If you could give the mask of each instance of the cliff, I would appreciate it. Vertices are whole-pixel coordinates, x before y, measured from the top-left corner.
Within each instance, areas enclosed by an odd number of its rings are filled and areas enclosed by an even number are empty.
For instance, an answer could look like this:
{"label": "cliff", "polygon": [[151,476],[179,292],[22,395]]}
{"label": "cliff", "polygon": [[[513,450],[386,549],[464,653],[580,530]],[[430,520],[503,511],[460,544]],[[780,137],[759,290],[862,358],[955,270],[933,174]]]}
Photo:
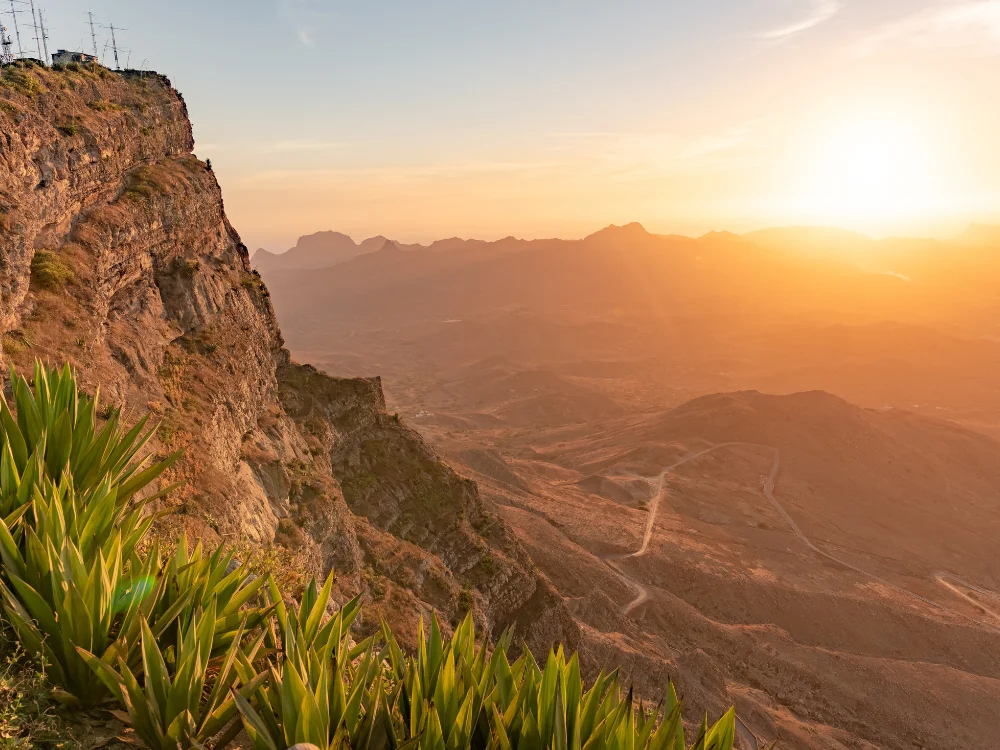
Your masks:
{"label": "cliff", "polygon": [[250,268],[247,250],[226,217],[220,187],[211,171],[192,154],[193,137],[184,102],[165,77],[70,67],[60,71],[19,64],[0,73],[0,322],[5,358],[22,370],[35,358],[71,362],[91,388],[100,384],[104,400],[125,404],[136,415],[151,411],[160,421],[156,451],[187,450],[170,479],[184,484],[169,500],[181,511],[167,521],[171,534],[180,526],[214,544],[224,539],[266,559],[280,559],[291,582],[335,568],[342,597],[362,589],[374,610],[410,633],[418,615],[436,609],[447,622],[471,607],[491,631],[514,623],[539,648],[557,637],[574,640],[569,616],[505,524],[481,500],[475,484],[458,476],[410,429],[386,412],[380,380],[341,380],[289,361],[264,283]]}

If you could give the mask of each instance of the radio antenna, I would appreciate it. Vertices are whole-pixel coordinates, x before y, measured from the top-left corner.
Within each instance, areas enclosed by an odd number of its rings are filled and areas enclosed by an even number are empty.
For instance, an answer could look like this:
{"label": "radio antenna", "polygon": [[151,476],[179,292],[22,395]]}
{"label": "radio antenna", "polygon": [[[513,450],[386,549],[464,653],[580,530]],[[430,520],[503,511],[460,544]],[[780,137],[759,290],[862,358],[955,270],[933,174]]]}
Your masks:
{"label": "radio antenna", "polygon": [[95,59],[99,57],[99,55],[94,25],[93,13],[88,11],[89,23],[91,32],[94,55]]}
{"label": "radio antenna", "polygon": [[119,52],[117,45],[116,36],[115,32],[129,31],[126,29],[116,28],[113,23],[107,26],[102,26],[102,28],[106,28],[110,30],[112,47],[114,52],[115,65],[116,69],[120,71]]}
{"label": "radio antenna", "polygon": [[34,4],[34,0],[30,0],[30,4],[32,15],[33,27],[35,32],[36,50],[36,56],[40,59],[42,55],[37,16]]}
{"label": "radio antenna", "polygon": [[43,62],[47,66],[49,63],[49,53],[47,45],[48,35],[45,26],[44,19],[41,8],[39,8],[39,17],[41,29],[42,40],[45,56]]}
{"label": "radio antenna", "polygon": [[12,63],[14,59],[11,49],[12,47],[12,42],[7,32],[7,28],[0,23],[0,64],[6,65]]}
{"label": "radio antenna", "polygon": [[[10,0],[11,14],[13,19],[14,27],[18,48],[18,57],[23,57],[23,51],[17,18],[18,13],[23,12],[16,9],[15,4],[15,0]],[[22,0],[18,0],[18,4],[24,4]]]}

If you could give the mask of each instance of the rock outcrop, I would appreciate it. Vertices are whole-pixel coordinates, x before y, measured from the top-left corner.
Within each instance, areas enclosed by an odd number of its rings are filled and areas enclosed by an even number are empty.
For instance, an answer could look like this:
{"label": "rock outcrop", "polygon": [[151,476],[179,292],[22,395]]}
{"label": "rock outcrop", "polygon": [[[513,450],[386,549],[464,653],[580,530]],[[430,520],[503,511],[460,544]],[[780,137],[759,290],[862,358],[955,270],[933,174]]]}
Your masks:
{"label": "rock outcrop", "polygon": [[364,590],[372,612],[386,616],[406,635],[413,634],[417,617],[436,609],[447,623],[470,608],[490,631],[513,624],[539,648],[558,637],[572,636],[569,617],[505,524],[481,500],[475,484],[458,476],[411,430],[386,411],[379,379],[341,380],[289,361],[264,283],[250,268],[247,250],[225,216],[221,191],[212,171],[192,154],[193,138],[184,101],[163,76],[115,73],[100,68],[49,70],[18,63],[0,73],[0,328],[6,360],[24,369],[35,357],[72,363],[91,387],[101,386],[104,400],[123,404],[135,414],[151,412],[160,420],[156,450],[187,449],[170,480],[184,483],[170,498],[182,511],[168,519],[168,533],[181,527],[213,544],[225,540],[280,565],[290,581],[336,569],[340,596]]}

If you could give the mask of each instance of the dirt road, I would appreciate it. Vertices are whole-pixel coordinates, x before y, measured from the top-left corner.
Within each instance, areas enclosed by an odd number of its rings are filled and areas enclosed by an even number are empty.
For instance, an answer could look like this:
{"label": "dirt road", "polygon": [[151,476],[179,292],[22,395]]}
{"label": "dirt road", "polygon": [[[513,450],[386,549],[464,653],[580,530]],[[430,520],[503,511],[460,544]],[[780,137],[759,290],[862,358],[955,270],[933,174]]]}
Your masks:
{"label": "dirt road", "polygon": [[[990,628],[1000,629],[997,624],[986,622],[951,609],[837,557],[820,548],[809,539],[773,493],[781,464],[781,451],[773,446],[741,442],[725,442],[687,455],[664,469],[655,480],[647,480],[654,488],[641,544],[635,552],[623,554],[604,556],[603,560],[626,583],[637,591],[636,597],[622,608],[623,614],[629,614],[649,599],[652,592],[647,585],[633,578],[620,567],[619,561],[646,555],[652,539],[660,506],[668,491],[669,473],[681,466],[721,449],[733,447],[743,447],[771,451],[773,457],[770,471],[762,486],[763,494],[781,516],[795,536],[814,553],[861,575],[872,579],[893,590],[934,608]],[[967,592],[971,592],[1000,603],[1000,593],[969,583],[950,573],[940,572],[933,576],[937,582],[955,595],[972,604],[986,615],[1000,623],[1000,614]],[[752,750],[758,750],[761,746],[759,739],[741,719],[737,716],[737,731]]]}

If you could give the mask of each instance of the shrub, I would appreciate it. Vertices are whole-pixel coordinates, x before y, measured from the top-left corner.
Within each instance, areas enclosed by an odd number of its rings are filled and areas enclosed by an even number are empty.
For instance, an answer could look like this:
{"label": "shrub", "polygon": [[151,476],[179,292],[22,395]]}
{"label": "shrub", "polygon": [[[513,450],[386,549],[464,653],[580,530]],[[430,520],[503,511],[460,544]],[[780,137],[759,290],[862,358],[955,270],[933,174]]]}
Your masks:
{"label": "shrub", "polygon": [[36,250],[31,263],[31,272],[37,283],[45,289],[54,290],[75,282],[75,273],[71,267],[54,252],[46,250]]}
{"label": "shrub", "polygon": [[92,100],[87,103],[88,107],[96,111],[121,111],[127,109],[118,103],[102,100]]}
{"label": "shrub", "polygon": [[2,350],[5,355],[12,356],[18,354],[32,347],[34,342],[21,331],[18,330],[6,331],[2,336]]}
{"label": "shrub", "polygon": [[60,690],[57,696],[66,703],[94,705],[105,696],[103,689],[76,651],[77,646],[110,657],[128,655],[138,633],[138,617],[150,611],[156,560],[141,561],[134,551],[157,517],[145,514],[144,507],[171,488],[138,500],[137,496],[179,457],[179,453],[151,465],[137,457],[151,437],[144,418],[129,430],[122,429],[117,409],[99,432],[96,428],[97,399],[79,393],[74,373],[66,366],[61,371],[36,364],[33,389],[21,375],[11,376],[17,419],[0,395],[0,558],[3,564],[0,592],[3,608],[26,650],[44,660]]}
{"label": "shrub", "polygon": [[0,86],[5,86],[29,98],[35,98],[41,93],[42,87],[36,78],[25,70],[34,66],[24,61],[12,65],[6,66],[0,74]]}
{"label": "shrub", "polygon": [[178,750],[199,749],[229,727],[224,738],[217,740],[215,747],[225,747],[239,732],[239,722],[232,722],[237,713],[235,696],[252,694],[266,676],[257,674],[252,665],[265,637],[262,633],[245,651],[242,647],[242,637],[246,622],[241,623],[234,639],[217,666],[211,670],[212,654],[218,646],[217,605],[212,601],[205,611],[196,613],[166,655],[159,647],[156,637],[144,619],[140,623],[144,687],[126,663],[120,660],[117,670],[92,654],[81,650],[81,654],[125,707],[128,721],[147,748],[154,750]]}
{"label": "shrub", "polygon": [[74,738],[70,736],[69,727],[58,718],[43,671],[28,662],[8,626],[0,632],[0,748],[7,750],[28,750],[41,747],[74,747]]}
{"label": "shrub", "polygon": [[130,176],[124,194],[129,197],[144,200],[167,194],[167,190],[161,181],[150,167],[141,167]]}

